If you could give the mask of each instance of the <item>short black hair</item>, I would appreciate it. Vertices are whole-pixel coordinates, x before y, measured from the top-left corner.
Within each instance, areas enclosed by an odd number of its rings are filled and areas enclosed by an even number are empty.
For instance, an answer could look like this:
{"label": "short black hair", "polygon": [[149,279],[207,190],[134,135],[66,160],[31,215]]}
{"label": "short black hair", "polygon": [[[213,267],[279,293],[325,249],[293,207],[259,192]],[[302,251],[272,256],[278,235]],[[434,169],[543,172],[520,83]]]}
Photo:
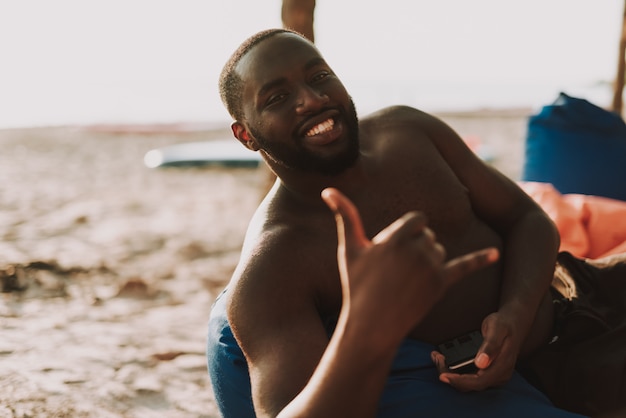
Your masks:
{"label": "short black hair", "polygon": [[292,33],[304,38],[304,36],[292,30],[278,28],[264,30],[257,33],[245,40],[231,56],[222,69],[219,80],[219,92],[222,101],[230,115],[236,120],[243,121],[242,92],[243,88],[241,79],[234,69],[240,61],[251,49],[262,41],[275,35],[283,33]]}

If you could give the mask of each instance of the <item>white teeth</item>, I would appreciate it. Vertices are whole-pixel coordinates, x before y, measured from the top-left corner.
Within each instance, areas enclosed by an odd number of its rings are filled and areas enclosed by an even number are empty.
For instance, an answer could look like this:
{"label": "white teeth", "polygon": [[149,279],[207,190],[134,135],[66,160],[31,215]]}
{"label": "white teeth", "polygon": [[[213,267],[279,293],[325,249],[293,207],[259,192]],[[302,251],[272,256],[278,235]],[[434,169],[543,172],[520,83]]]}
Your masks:
{"label": "white teeth", "polygon": [[330,117],[329,119],[315,126],[306,133],[307,138],[308,137],[327,132],[333,129],[334,125],[334,120]]}

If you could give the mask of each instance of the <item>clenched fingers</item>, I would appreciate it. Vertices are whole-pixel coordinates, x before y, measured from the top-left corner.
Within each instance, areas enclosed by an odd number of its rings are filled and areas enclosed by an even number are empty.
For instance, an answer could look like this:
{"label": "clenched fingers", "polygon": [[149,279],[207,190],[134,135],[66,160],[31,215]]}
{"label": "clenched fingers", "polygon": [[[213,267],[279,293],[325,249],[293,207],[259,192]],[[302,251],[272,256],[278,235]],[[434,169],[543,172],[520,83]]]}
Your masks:
{"label": "clenched fingers", "polygon": [[[378,233],[371,241],[376,244],[387,241],[393,241],[400,242],[417,237],[424,233],[426,229],[427,219],[422,213],[412,211],[414,212],[409,212],[402,216]],[[434,235],[430,232],[434,241]]]}
{"label": "clenched fingers", "polygon": [[495,248],[488,248],[486,249],[480,250],[458,257],[447,262],[444,268],[444,272],[443,276],[445,280],[451,284],[457,281],[461,278],[475,271],[491,264],[498,260],[499,256],[499,251]]}

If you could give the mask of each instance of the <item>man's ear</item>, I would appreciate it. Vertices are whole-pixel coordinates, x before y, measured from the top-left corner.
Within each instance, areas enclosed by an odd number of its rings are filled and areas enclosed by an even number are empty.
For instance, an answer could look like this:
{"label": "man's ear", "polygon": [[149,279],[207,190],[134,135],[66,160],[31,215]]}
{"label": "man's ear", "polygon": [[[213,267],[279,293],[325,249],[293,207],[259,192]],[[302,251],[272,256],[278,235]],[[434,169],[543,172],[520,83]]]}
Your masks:
{"label": "man's ear", "polygon": [[243,125],[240,122],[236,121],[231,124],[231,129],[234,135],[245,147],[250,149],[257,152],[260,148],[257,142]]}

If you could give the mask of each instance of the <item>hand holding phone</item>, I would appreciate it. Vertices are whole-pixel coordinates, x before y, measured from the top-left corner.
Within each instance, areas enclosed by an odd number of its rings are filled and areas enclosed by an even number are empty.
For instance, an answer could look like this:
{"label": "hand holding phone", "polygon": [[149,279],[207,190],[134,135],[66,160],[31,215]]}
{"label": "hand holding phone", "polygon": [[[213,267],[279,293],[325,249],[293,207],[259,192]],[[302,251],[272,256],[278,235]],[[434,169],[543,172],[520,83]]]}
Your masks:
{"label": "hand holding phone", "polygon": [[445,357],[445,362],[446,366],[451,372],[461,374],[474,373],[479,370],[474,363],[474,360],[483,340],[482,334],[478,331],[474,331],[445,342],[438,346],[439,350]]}

